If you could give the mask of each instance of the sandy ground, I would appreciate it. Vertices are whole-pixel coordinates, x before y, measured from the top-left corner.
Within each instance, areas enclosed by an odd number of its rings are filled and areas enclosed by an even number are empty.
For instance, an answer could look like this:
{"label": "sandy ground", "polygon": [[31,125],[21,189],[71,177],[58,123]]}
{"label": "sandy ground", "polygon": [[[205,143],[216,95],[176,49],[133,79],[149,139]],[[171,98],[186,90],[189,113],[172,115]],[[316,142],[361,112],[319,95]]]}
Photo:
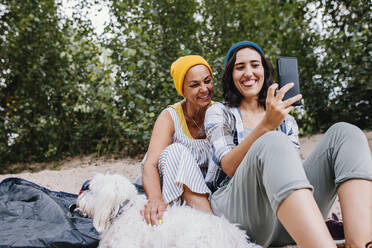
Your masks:
{"label": "sandy ground", "polygon": [[[9,177],[18,177],[28,180],[52,190],[73,193],[78,193],[83,182],[91,178],[96,173],[118,173],[127,176],[130,180],[134,181],[140,171],[140,161],[132,159],[120,159],[94,158],[86,156],[81,157],[77,157],[60,162],[56,167],[56,165],[46,166],[50,168],[54,166],[54,170],[44,170],[36,173],[26,172],[15,174],[8,174],[0,175],[0,181]],[[308,156],[322,135],[318,133],[318,135],[307,136],[300,139],[301,147],[301,156],[304,160]],[[365,133],[369,144],[370,149],[372,152],[372,131],[366,131]],[[340,208],[337,200],[331,211],[340,216]],[[29,169],[35,167],[34,165],[29,165]]]}

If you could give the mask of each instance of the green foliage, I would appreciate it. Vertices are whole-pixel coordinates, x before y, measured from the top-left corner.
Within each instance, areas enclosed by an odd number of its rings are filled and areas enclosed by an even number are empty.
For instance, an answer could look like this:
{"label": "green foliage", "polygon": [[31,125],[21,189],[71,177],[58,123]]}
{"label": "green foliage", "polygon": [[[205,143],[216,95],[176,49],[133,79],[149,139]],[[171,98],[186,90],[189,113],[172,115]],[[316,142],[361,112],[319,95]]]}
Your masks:
{"label": "green foliage", "polygon": [[[1,2],[6,6],[6,12],[1,18],[1,36],[4,37],[1,44],[1,53],[3,57],[1,61],[1,76],[5,81],[1,88],[1,129],[1,139],[5,141],[2,145],[2,156],[1,163],[16,156],[31,160],[44,155],[49,156],[56,152],[55,147],[49,146],[49,142],[58,139],[61,122],[56,116],[62,109],[60,98],[64,97],[70,93],[65,91],[67,88],[60,69],[67,65],[67,60],[60,57],[60,51],[66,50],[66,43],[63,39],[61,29],[58,25],[57,7],[53,1],[45,1],[38,3],[34,1],[27,1],[23,4],[19,4],[14,1]],[[45,135],[45,129],[54,130]],[[15,138],[9,142],[8,139],[12,134]]]}
{"label": "green foliage", "polygon": [[112,1],[112,12],[118,22],[109,29],[115,36],[108,42],[108,46],[112,52],[111,59],[117,70],[115,81],[116,88],[119,95],[117,102],[125,119],[126,134],[129,139],[125,141],[127,153],[132,154],[144,153],[151,135],[152,127],[157,116],[167,105],[172,104],[181,99],[175,90],[170,75],[170,64],[178,57],[185,54],[195,53],[200,54],[199,47],[195,37],[198,27],[194,15],[197,11],[197,1],[179,1],[172,4],[166,0],[157,1]]}
{"label": "green foliage", "polygon": [[[101,105],[105,103],[111,106],[112,97],[108,100],[97,94],[97,90],[111,82],[105,76],[110,70],[103,70],[99,64],[100,48],[86,37],[86,33],[92,33],[88,23],[76,18],[74,23],[59,14],[60,2],[49,1],[1,1],[5,13],[1,16],[0,25],[0,36],[2,40],[0,47],[1,61],[0,66],[0,79],[3,80],[0,87],[0,137],[1,141],[0,152],[0,163],[39,161],[55,159],[63,156],[97,151],[93,145],[100,143],[104,132],[107,128],[97,124],[107,119],[104,113],[105,109]],[[86,112],[81,111],[84,105],[91,104]],[[99,106],[92,104],[99,99]],[[77,29],[76,24],[85,25]],[[94,94],[88,95],[92,90]]]}
{"label": "green foliage", "polygon": [[[261,45],[267,57],[275,65],[276,56],[295,56],[299,59],[301,87],[305,105],[295,112],[302,134],[322,131],[337,121],[347,121],[368,129],[372,128],[370,107],[372,94],[371,73],[371,3],[367,1],[338,1],[224,0],[157,0],[115,0],[77,1],[72,17],[63,16],[61,0],[28,0],[22,1],[0,0],[0,164],[19,162],[46,161],[78,154],[93,154],[98,156],[108,154],[136,156],[145,152],[151,135],[152,127],[159,113],[168,105],[181,100],[174,88],[170,74],[171,63],[181,55],[200,54],[208,61],[214,71],[216,101],[221,100],[221,81],[224,57],[229,47],[237,41],[251,40]],[[110,7],[111,21],[102,37],[96,36],[85,11],[93,8],[95,3],[104,4]]]}
{"label": "green foliage", "polygon": [[323,27],[322,34],[318,41],[318,46],[321,50],[321,54],[318,54],[316,72],[313,79],[313,84],[318,88],[313,96],[306,101],[307,113],[307,118],[314,120],[311,124],[314,131],[323,131],[336,121],[345,121],[353,123],[364,129],[372,129],[372,113],[371,109],[372,97],[372,83],[371,79],[372,57],[371,43],[372,37],[372,24],[371,20],[372,6],[371,1],[365,0],[361,1],[353,0],[346,1],[313,1],[318,9],[313,12],[319,11],[323,11],[322,20]]}

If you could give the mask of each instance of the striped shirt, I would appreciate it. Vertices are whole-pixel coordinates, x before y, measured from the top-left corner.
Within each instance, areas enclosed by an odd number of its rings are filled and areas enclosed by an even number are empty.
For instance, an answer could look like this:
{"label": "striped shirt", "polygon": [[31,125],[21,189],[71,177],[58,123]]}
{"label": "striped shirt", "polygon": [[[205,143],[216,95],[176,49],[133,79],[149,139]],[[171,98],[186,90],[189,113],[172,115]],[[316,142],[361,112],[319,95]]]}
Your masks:
{"label": "striped shirt", "polygon": [[205,139],[194,139],[190,133],[186,121],[181,104],[180,102],[170,106],[166,110],[170,114],[174,124],[174,132],[172,136],[172,144],[166,147],[164,151],[160,155],[158,165],[159,174],[162,187],[162,195],[165,202],[172,204],[181,204],[181,195],[183,194],[184,186],[185,185],[193,192],[201,194],[210,194],[211,192],[205,182],[205,177],[208,167],[208,162],[210,155],[209,142]]}
{"label": "striped shirt", "polygon": [[172,143],[179,143],[189,148],[196,161],[199,168],[201,169],[203,176],[205,176],[208,168],[208,164],[210,153],[209,144],[207,139],[194,139],[191,135],[189,131],[183,111],[181,104],[181,102],[179,102],[173,105],[172,105],[166,109],[170,114],[172,118],[174,125],[175,130],[172,137]]}
{"label": "striped shirt", "polygon": [[[209,107],[206,113],[204,125],[208,140],[211,146],[211,158],[209,161],[208,171],[205,179],[208,186],[212,191],[214,191],[228,183],[230,179],[222,170],[220,163],[222,157],[232,150],[236,146],[244,140],[244,128],[241,116],[240,109],[235,107],[229,107],[221,103],[215,103],[210,107]],[[287,115],[281,125],[276,129],[286,134],[291,140],[296,148],[299,149],[298,132],[298,127],[296,121],[291,115]]]}

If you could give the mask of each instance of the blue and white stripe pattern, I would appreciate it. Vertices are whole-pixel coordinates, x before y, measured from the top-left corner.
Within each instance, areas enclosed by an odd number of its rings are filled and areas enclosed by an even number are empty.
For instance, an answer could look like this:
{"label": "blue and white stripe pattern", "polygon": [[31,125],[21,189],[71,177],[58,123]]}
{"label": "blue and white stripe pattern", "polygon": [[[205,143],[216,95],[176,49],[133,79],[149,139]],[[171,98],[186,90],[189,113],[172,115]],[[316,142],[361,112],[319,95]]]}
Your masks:
{"label": "blue and white stripe pattern", "polygon": [[192,139],[185,134],[181,126],[181,124],[176,111],[171,106],[166,109],[169,112],[173,120],[175,131],[172,138],[172,144],[167,147],[160,155],[158,166],[162,187],[162,194],[163,198],[166,203],[180,203],[180,197],[183,193],[183,186],[186,185],[191,191],[202,194],[210,194],[211,192],[204,180],[206,174],[208,169],[208,162],[210,154],[210,147],[208,141],[205,139]]}
{"label": "blue and white stripe pattern", "polygon": [[[239,108],[232,108],[217,102],[207,109],[205,120],[205,130],[207,135],[207,139],[211,146],[211,158],[209,161],[209,166],[205,181],[211,190],[213,191],[227,184],[230,179],[222,170],[220,166],[220,162],[223,156],[244,140],[245,134],[244,127]],[[298,128],[296,121],[291,115],[287,115],[281,125],[276,129],[286,134],[296,148],[299,149]]]}

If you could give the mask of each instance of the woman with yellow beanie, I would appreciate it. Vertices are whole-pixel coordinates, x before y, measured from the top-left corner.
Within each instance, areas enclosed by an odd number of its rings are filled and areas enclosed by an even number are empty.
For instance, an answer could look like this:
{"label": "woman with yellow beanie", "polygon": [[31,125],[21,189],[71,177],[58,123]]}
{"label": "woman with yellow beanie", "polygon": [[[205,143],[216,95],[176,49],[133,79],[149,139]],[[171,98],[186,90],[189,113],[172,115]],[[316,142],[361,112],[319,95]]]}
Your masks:
{"label": "woman with yellow beanie", "polygon": [[179,57],[171,66],[171,74],[177,91],[184,99],[162,111],[155,123],[148,150],[143,163],[142,180],[148,201],[142,214],[149,225],[161,224],[163,214],[168,204],[177,204],[183,202],[191,206],[207,212],[212,212],[208,199],[209,194],[211,193],[204,180],[208,168],[209,147],[204,129],[204,116],[213,96],[213,78],[212,71],[209,65],[201,56],[195,55]]}

